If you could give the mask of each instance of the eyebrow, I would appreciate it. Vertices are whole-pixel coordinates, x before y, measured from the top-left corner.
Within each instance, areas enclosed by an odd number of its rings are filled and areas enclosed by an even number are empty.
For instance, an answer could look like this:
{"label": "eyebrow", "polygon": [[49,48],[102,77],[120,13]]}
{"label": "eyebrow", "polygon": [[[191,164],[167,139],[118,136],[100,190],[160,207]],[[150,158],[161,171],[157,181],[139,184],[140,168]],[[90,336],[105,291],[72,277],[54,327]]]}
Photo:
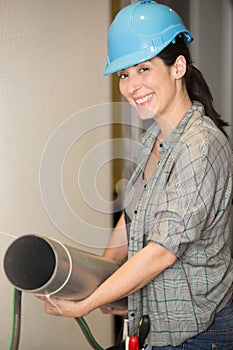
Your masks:
{"label": "eyebrow", "polygon": [[[136,67],[142,64],[149,62],[151,62],[151,60],[145,60],[147,61],[143,61],[137,64],[133,65],[132,67]],[[129,67],[127,67],[123,68],[116,72],[117,73],[123,72],[124,71],[131,67],[131,66]]]}

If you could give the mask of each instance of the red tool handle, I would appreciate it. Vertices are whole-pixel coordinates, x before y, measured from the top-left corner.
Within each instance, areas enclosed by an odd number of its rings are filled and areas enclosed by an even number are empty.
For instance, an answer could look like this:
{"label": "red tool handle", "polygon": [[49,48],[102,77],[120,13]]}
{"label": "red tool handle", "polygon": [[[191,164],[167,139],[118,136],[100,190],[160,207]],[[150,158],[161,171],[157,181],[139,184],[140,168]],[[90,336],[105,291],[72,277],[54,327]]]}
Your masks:
{"label": "red tool handle", "polygon": [[135,336],[131,336],[129,340],[129,350],[140,350],[139,347],[139,341],[137,337]]}

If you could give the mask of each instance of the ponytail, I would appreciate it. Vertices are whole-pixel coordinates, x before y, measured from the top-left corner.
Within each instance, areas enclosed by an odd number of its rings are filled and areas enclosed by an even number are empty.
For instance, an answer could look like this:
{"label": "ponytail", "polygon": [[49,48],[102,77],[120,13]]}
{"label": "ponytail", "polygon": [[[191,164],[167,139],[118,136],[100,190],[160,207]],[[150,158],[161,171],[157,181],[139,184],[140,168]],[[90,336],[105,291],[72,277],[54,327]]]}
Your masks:
{"label": "ponytail", "polygon": [[185,82],[187,91],[191,100],[197,100],[203,104],[205,110],[205,114],[211,118],[219,129],[226,135],[225,129],[223,128],[229,124],[223,120],[220,115],[215,109],[213,105],[213,98],[209,88],[201,72],[195,67],[192,64],[188,64],[186,73],[185,78]]}
{"label": "ponytail", "polygon": [[203,76],[201,72],[195,67],[192,64],[191,56],[189,50],[182,37],[180,35],[176,37],[176,42],[168,45],[158,56],[161,60],[162,59],[165,65],[170,66],[174,64],[176,59],[179,55],[183,55],[186,59],[187,69],[184,78],[185,85],[191,101],[199,101],[203,105],[205,110],[205,114],[211,118],[219,129],[227,136],[226,132],[223,127],[228,126],[228,123],[224,121],[220,115],[215,109],[213,105],[213,98],[210,89]]}

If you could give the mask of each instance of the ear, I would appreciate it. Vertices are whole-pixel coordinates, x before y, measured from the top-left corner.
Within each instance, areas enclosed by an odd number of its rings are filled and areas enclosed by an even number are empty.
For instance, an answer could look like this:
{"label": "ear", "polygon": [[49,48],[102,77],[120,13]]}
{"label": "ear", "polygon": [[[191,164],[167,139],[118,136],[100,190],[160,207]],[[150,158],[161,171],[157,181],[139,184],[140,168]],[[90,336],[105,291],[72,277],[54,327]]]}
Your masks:
{"label": "ear", "polygon": [[181,56],[178,56],[173,66],[173,72],[175,79],[182,79],[186,72],[186,60],[184,56],[183,55],[179,55]]}

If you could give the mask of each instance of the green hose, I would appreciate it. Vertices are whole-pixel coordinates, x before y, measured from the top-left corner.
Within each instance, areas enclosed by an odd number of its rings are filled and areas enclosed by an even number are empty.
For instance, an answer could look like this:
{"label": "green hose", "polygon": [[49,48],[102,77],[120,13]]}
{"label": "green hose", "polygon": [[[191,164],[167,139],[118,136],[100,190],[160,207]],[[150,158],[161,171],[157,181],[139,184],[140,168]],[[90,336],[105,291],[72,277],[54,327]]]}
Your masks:
{"label": "green hose", "polygon": [[97,342],[93,336],[86,322],[83,317],[78,317],[74,319],[79,325],[87,340],[92,347],[93,349],[98,350],[104,350]]}
{"label": "green hose", "polygon": [[11,326],[10,339],[9,343],[8,350],[17,350],[19,345],[20,334],[21,320],[21,300],[22,292],[14,288],[12,294],[12,321]]}
{"label": "green hose", "polygon": [[[21,300],[22,292],[14,288],[12,294],[12,304],[11,329],[8,350],[18,350],[20,334],[21,318]],[[83,317],[78,317],[80,318],[75,318],[75,320],[79,325],[81,329],[87,340],[94,350],[104,350],[98,343],[95,339],[91,332],[89,327]]]}

